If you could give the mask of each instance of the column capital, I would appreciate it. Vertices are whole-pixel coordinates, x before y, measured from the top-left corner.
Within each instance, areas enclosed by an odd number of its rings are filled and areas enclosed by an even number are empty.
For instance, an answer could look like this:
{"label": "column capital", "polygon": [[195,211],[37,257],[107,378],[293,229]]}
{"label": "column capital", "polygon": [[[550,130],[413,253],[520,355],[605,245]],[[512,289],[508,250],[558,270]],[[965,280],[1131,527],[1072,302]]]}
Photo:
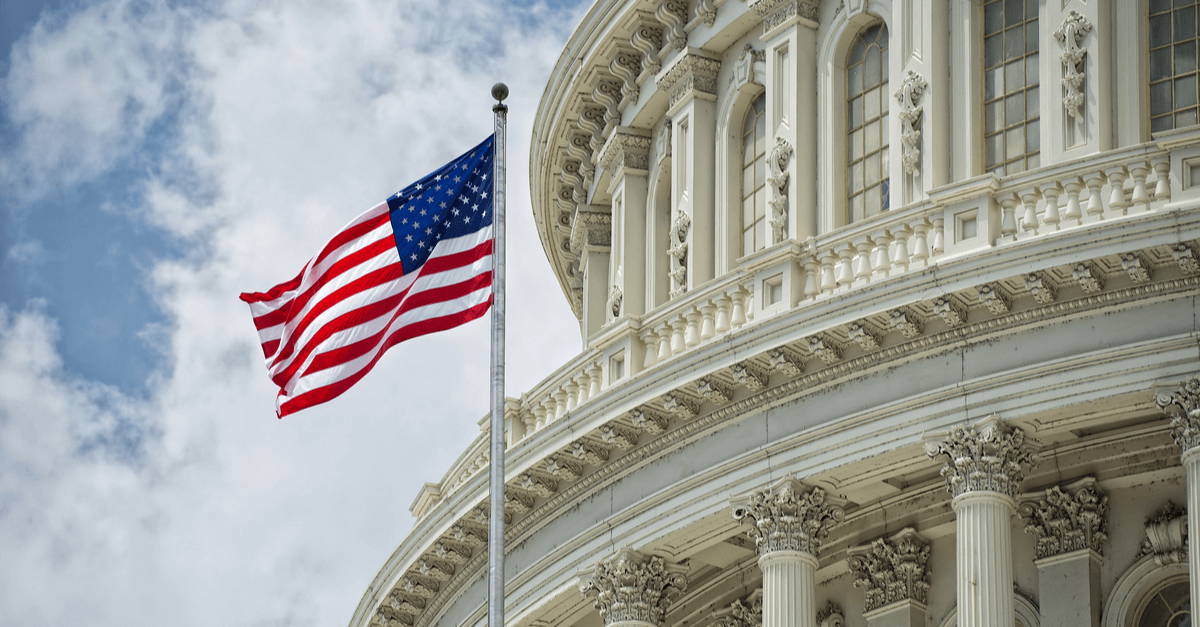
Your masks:
{"label": "column capital", "polygon": [[687,585],[686,568],[675,564],[667,564],[660,556],[647,556],[634,550],[626,548],[603,560],[594,567],[580,575],[579,589],[586,596],[594,596],[594,607],[598,610],[605,625],[628,621],[661,625],[670,602],[685,590]]}
{"label": "column capital", "polygon": [[617,127],[610,136],[602,149],[599,161],[600,166],[611,173],[611,179],[614,183],[627,173],[633,173],[645,175],[649,169],[649,152],[652,140],[648,131],[626,127]]}
{"label": "column capital", "polygon": [[819,25],[818,18],[818,3],[811,0],[750,0],[747,7],[763,20],[763,28],[762,41],[768,41],[788,27],[794,24],[799,23],[815,30]]}
{"label": "column capital", "polygon": [[[1173,415],[1170,427],[1174,439],[1181,447],[1185,454],[1200,445],[1200,376],[1192,376],[1176,391],[1167,391],[1159,392],[1156,396],[1156,404],[1168,415]],[[1170,407],[1175,407],[1177,411],[1170,411]]]}
{"label": "column capital", "polygon": [[1188,561],[1189,546],[1187,529],[1188,525],[1188,514],[1186,509],[1171,501],[1167,501],[1164,505],[1146,519],[1144,525],[1146,537],[1141,543],[1137,557],[1141,558],[1151,554],[1159,567],[1174,563],[1184,563]]}
{"label": "column capital", "polygon": [[854,586],[865,589],[865,611],[869,612],[897,602],[911,600],[926,605],[930,586],[930,575],[927,565],[931,549],[928,543],[911,527],[902,530],[890,538],[879,538],[867,545],[850,549],[848,562],[855,579]]}
{"label": "column capital", "polygon": [[934,461],[944,455],[942,474],[948,491],[956,498],[972,492],[994,492],[1015,499],[1025,473],[1037,465],[1039,457],[1031,444],[1026,442],[1024,431],[1009,427],[995,414],[973,425],[957,425],[945,433],[926,438],[925,453]]}
{"label": "column capital", "polygon": [[687,48],[668,65],[656,79],[657,90],[669,94],[668,115],[675,113],[678,104],[694,97],[700,97],[715,101],[717,93],[717,78],[721,63],[719,58],[703,49]]}
{"label": "column capital", "polygon": [[763,627],[763,590],[759,588],[746,598],[736,600],[726,608],[716,613],[717,619],[714,627]]}
{"label": "column capital", "polygon": [[1036,559],[1051,557],[1064,553],[1087,549],[1103,555],[1102,547],[1107,538],[1107,507],[1108,497],[1095,488],[1095,477],[1086,477],[1063,487],[1054,486],[1044,491],[1024,495],[1017,511],[1024,523],[1024,530],[1036,538]]}
{"label": "column capital", "polygon": [[826,492],[819,488],[809,488],[793,478],[787,477],[767,488],[756,490],[749,494],[731,499],[734,519],[746,522],[748,526],[747,535],[754,539],[760,556],[776,551],[796,551],[818,557],[822,539],[828,536],[829,530],[844,519],[844,512],[841,507],[827,502]]}
{"label": "column capital", "polygon": [[612,228],[612,216],[608,208],[589,205],[578,205],[571,220],[570,249],[578,255],[586,247],[596,247],[607,248],[611,246]]}

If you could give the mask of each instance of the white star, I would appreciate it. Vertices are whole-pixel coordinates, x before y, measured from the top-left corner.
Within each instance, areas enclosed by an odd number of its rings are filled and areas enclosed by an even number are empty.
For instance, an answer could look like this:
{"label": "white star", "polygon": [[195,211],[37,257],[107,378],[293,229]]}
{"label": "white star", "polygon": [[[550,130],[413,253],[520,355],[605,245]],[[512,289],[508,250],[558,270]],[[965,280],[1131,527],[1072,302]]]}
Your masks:
{"label": "white star", "polygon": [[422,242],[419,242],[419,247],[424,248],[426,244],[424,241],[420,241]]}
{"label": "white star", "polygon": [[426,228],[425,231],[427,235],[431,235],[433,231],[432,230],[431,228]]}
{"label": "white star", "polygon": [[[423,208],[420,212],[421,217],[422,216],[426,216],[427,215],[427,211],[424,209]],[[443,207],[444,209],[445,205],[443,202]]]}
{"label": "white star", "polygon": [[414,255],[411,255],[411,259],[414,261],[417,260],[418,256],[416,254],[412,254]]}
{"label": "white star", "polygon": [[474,211],[477,211],[479,207],[479,205],[478,204],[474,204],[472,207],[473,212]]}
{"label": "white star", "polygon": [[481,194],[481,198],[486,199],[488,195],[486,191]]}
{"label": "white star", "polygon": [[460,213],[458,209],[454,209],[453,211],[453,215],[459,215],[459,213]]}
{"label": "white star", "polygon": [[416,189],[419,190],[423,189],[423,188],[422,184],[418,182],[416,185]]}
{"label": "white star", "polygon": [[411,234],[410,234],[406,236],[406,241],[411,242],[413,239]]}

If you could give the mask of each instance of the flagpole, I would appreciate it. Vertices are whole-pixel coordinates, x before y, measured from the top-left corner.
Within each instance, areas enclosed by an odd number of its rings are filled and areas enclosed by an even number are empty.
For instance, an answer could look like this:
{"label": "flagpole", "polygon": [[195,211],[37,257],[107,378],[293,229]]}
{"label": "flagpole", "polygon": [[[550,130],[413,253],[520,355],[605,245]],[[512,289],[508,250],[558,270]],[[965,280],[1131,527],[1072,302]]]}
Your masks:
{"label": "flagpole", "polygon": [[495,123],[493,189],[494,266],[491,341],[490,502],[489,531],[489,584],[488,621],[489,627],[504,627],[504,506],[505,502],[504,425],[505,392],[504,373],[505,329],[505,270],[506,128],[508,107],[502,102],[510,93],[505,83],[496,83],[490,93],[497,102],[493,107]]}

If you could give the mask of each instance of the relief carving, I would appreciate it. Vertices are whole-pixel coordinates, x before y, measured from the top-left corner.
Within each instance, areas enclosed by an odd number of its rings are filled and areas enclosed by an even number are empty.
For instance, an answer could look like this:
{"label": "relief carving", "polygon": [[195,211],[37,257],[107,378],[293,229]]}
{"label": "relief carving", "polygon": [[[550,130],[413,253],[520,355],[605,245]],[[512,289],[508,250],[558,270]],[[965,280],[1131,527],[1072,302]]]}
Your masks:
{"label": "relief carving", "polygon": [[1086,98],[1082,88],[1086,72],[1085,56],[1086,48],[1081,47],[1082,41],[1092,28],[1090,21],[1075,11],[1071,11],[1066,19],[1053,34],[1065,51],[1059,56],[1065,68],[1062,83],[1066,90],[1063,103],[1069,117],[1079,117],[1079,110]]}
{"label": "relief carving", "polygon": [[1095,479],[1089,477],[1064,489],[1055,486],[1021,504],[1017,511],[1025,525],[1024,530],[1036,538],[1036,558],[1040,559],[1078,550],[1089,549],[1102,555],[1108,531],[1106,518],[1108,497],[1094,487]]}
{"label": "relief carving", "polygon": [[583,575],[579,588],[584,595],[593,598],[594,605],[606,625],[624,621],[636,621],[660,625],[672,600],[684,592],[687,586],[686,569],[673,564],[669,565],[660,556],[646,556],[631,549],[625,549],[596,565],[590,572]]}
{"label": "relief carving", "polygon": [[920,177],[920,145],[922,114],[922,107],[918,104],[927,86],[926,82],[921,76],[910,70],[904,79],[900,88],[894,95],[900,103],[900,110],[898,114],[902,123],[901,135],[902,143],[902,162],[907,173],[915,177]]}
{"label": "relief carving", "polygon": [[996,492],[1015,498],[1026,471],[1038,465],[1039,457],[1026,442],[1023,430],[1008,427],[998,416],[993,415],[972,426],[959,425],[952,428],[942,439],[926,441],[925,452],[932,459],[944,458],[942,473],[948,491],[955,497],[978,491]]}
{"label": "relief carving", "polygon": [[865,608],[867,612],[901,601],[910,600],[926,604],[930,587],[930,574],[927,566],[931,548],[912,528],[906,528],[891,539],[880,538],[865,547],[850,550],[849,566],[855,577],[855,586],[865,589],[866,604]]}
{"label": "relief carving", "polygon": [[748,527],[747,536],[754,540],[759,554],[764,555],[773,551],[782,550],[801,551],[818,557],[823,539],[828,536],[829,530],[844,520],[844,510],[827,502],[825,491],[819,488],[810,488],[791,478],[787,478],[770,487],[754,491],[749,495],[733,500],[733,515],[736,520],[743,521]]}

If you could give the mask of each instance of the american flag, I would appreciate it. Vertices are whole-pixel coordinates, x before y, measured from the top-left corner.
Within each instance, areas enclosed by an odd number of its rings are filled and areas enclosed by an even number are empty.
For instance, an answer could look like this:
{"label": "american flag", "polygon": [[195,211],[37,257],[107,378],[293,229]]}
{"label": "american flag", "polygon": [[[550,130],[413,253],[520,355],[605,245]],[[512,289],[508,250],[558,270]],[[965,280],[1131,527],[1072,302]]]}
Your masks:
{"label": "american flag", "polygon": [[493,136],[475,148],[360,215],[335,235],[295,278],[263,292],[241,293],[241,299],[249,304],[259,334],[269,376],[279,388],[276,404],[279,418],[339,396],[369,372],[388,347],[410,338],[454,327],[484,315],[492,303],[492,208]]}

